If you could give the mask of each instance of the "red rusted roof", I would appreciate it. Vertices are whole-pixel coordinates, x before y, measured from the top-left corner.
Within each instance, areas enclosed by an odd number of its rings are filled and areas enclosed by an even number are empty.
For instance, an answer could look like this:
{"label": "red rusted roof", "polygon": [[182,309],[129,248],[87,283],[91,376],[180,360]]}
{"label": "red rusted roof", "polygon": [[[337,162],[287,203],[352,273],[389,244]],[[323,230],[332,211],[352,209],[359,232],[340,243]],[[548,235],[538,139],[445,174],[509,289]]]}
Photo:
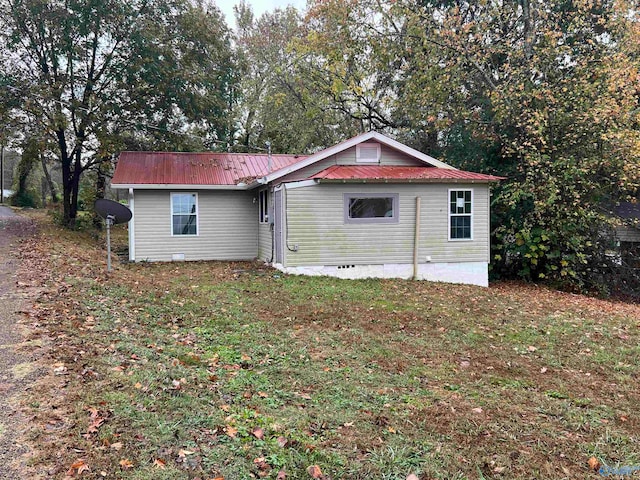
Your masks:
{"label": "red rusted roof", "polygon": [[[141,184],[154,185],[235,185],[239,183],[250,183],[256,178],[268,175],[268,154],[216,153],[136,152],[121,152],[112,181],[116,185],[137,185]],[[272,159],[272,172],[304,160],[306,156],[273,154]]]}
{"label": "red rusted roof", "polygon": [[491,182],[501,180],[505,178],[460,170],[434,167],[381,166],[371,165],[352,165],[348,166],[334,165],[310,177],[314,179],[339,181],[358,180],[373,182],[383,182],[387,181],[440,182],[444,181],[461,182],[467,181],[474,182]]}

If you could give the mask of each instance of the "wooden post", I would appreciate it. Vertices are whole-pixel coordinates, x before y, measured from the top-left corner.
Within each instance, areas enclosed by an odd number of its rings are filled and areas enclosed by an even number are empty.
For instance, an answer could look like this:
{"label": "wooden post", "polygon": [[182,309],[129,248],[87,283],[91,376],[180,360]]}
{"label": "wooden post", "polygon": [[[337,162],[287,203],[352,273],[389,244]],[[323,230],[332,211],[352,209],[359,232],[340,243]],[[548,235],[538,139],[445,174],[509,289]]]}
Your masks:
{"label": "wooden post", "polygon": [[416,211],[415,216],[415,234],[414,239],[413,272],[413,279],[418,281],[418,262],[419,248],[420,228],[421,206],[421,197],[417,196],[416,199],[416,205],[415,207]]}

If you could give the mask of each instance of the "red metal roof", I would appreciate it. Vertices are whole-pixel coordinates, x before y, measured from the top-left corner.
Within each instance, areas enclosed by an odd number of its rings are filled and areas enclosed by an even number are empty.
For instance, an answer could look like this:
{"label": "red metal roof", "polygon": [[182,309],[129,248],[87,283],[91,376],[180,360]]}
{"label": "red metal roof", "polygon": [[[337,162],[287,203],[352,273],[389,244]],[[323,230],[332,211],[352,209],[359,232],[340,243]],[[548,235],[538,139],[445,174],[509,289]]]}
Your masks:
{"label": "red metal roof", "polygon": [[505,178],[460,170],[434,167],[381,166],[373,165],[334,165],[310,177],[313,179],[338,181],[359,180],[374,182],[396,181],[433,182],[446,181],[461,182],[465,181],[476,182],[489,182],[501,180]]}
{"label": "red metal roof", "polygon": [[[136,152],[122,152],[119,158],[111,184],[122,185],[136,185],[140,184],[157,185],[236,185],[240,183],[249,183],[256,178],[268,175],[268,154],[216,153]],[[308,157],[296,155],[274,155],[272,157],[272,173],[302,160]]]}

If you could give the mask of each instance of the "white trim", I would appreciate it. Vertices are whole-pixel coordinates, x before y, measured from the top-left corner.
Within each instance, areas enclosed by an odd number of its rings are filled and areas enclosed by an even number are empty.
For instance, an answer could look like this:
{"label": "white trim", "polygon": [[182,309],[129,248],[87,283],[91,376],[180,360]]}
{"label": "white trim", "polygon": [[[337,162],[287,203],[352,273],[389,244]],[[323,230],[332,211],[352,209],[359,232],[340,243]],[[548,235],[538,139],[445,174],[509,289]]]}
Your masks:
{"label": "white trim", "polygon": [[[381,146],[379,143],[367,142],[365,143],[361,143],[356,146],[356,163],[367,163],[365,164],[374,163],[380,163],[381,155]],[[376,158],[372,159],[362,158],[361,155],[361,150],[363,146],[370,147],[376,147],[377,152],[376,153]]]}
{"label": "white trim", "polygon": [[129,253],[129,261],[135,261],[135,223],[134,192],[134,188],[129,188],[128,193],[128,207],[132,213],[132,217],[128,225],[128,231]]}
{"label": "white trim", "polygon": [[[468,242],[474,240],[474,212],[475,208],[474,201],[474,190],[467,188],[452,188],[448,189],[447,196],[447,206],[448,228],[447,236],[449,242]],[[471,214],[452,214],[450,210],[451,206],[450,204],[451,192],[465,192],[469,191],[471,194]],[[451,216],[463,216],[470,215],[470,238],[451,238]]]}
{"label": "white trim", "polygon": [[[380,278],[394,278],[409,279],[414,278],[413,264],[346,265],[342,266],[328,265],[319,265],[288,267],[275,263],[273,267],[288,274],[314,276],[325,276],[349,279]],[[484,287],[488,287],[488,262],[447,262],[443,263],[430,262],[418,264],[417,279],[438,282],[475,285]]]}
{"label": "white trim", "polygon": [[286,183],[285,182],[284,187],[288,190],[289,190],[311,186],[317,185],[320,182],[316,179],[312,179],[310,180],[306,180],[294,182]]}
{"label": "white trim", "polygon": [[[171,192],[169,197],[170,201],[170,232],[172,237],[177,237],[181,238],[188,237],[198,237],[200,232],[199,221],[199,200],[197,192]],[[173,219],[174,215],[173,208],[173,199],[174,195],[195,195],[195,201],[196,229],[196,235],[188,234],[174,234],[173,229]],[[175,214],[178,215],[184,215],[182,214]]]}
{"label": "white trim", "polygon": [[112,184],[110,188],[123,189],[127,189],[134,188],[139,190],[144,189],[177,190],[181,189],[190,190],[250,190],[249,185],[245,184],[235,185],[214,185],[192,184]]}
{"label": "white trim", "polygon": [[456,170],[456,168],[394,140],[376,132],[367,132],[339,144],[316,153],[299,162],[279,170],[260,179],[255,180],[254,184],[267,183],[304,168],[326,158],[348,149],[368,140],[373,139],[387,146],[400,151],[414,158],[432,166],[448,169]]}

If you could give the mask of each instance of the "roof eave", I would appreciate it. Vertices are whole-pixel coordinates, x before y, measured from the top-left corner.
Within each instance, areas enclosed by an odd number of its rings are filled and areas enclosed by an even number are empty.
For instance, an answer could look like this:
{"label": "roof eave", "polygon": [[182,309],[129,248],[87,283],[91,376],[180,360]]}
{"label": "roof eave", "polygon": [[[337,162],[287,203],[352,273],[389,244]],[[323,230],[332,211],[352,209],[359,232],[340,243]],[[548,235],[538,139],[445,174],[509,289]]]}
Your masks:
{"label": "roof eave", "polygon": [[186,190],[236,190],[240,191],[249,189],[249,185],[245,184],[231,185],[217,185],[195,184],[123,184],[113,183],[110,188],[119,189],[128,189],[132,188],[138,190],[169,190],[173,189]]}
{"label": "roof eave", "polygon": [[391,183],[400,184],[407,183],[418,184],[425,183],[423,184],[432,183],[453,183],[476,184],[481,184],[496,183],[500,180],[486,179],[420,179],[386,179],[382,178],[370,179],[359,179],[355,178],[345,179],[337,179],[315,178],[321,183],[373,183],[382,184]]}

